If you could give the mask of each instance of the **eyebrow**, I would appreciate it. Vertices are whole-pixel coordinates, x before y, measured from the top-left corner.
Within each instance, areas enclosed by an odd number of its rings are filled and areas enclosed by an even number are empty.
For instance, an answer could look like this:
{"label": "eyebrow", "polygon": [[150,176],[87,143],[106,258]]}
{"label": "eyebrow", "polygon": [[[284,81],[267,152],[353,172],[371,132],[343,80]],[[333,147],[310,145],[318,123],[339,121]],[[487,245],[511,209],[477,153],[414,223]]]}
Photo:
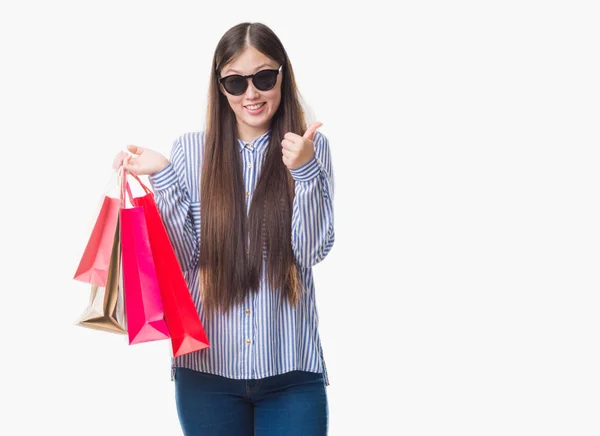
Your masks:
{"label": "eyebrow", "polygon": [[[233,69],[228,69],[224,74],[232,72],[240,74],[242,73],[237,70]],[[267,63],[264,63],[256,67],[256,71],[257,71],[261,68],[265,66],[271,66]]]}

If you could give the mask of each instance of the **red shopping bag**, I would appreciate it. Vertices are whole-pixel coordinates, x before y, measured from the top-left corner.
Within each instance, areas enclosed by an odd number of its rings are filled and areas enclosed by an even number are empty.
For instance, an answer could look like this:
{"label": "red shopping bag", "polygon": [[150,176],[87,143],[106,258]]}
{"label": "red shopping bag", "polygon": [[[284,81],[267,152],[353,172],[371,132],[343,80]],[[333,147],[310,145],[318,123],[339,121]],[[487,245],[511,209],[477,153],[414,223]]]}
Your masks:
{"label": "red shopping bag", "polygon": [[91,234],[73,279],[96,285],[100,287],[105,287],[107,282],[109,267],[119,212],[120,204],[120,199],[105,195],[98,215]]}
{"label": "red shopping bag", "polygon": [[168,328],[172,344],[172,351],[174,357],[203,349],[210,346],[209,342],[188,288],[180,266],[154,199],[154,195],[135,174],[131,174],[138,182],[146,192],[145,196],[133,198],[133,203],[137,206],[143,208],[153,255]]}
{"label": "red shopping bag", "polygon": [[128,194],[133,205],[133,197],[127,182],[127,171],[122,168],[121,203],[120,216],[123,280],[129,344],[133,344],[169,338],[155,265],[151,249],[146,221],[143,207],[126,208],[125,190]]}

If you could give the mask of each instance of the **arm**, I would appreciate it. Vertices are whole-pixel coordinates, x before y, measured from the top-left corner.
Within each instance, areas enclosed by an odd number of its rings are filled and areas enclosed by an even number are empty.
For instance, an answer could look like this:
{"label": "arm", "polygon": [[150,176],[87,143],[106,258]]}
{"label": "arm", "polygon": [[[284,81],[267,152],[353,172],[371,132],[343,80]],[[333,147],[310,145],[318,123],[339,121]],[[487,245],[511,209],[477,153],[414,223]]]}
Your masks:
{"label": "arm", "polygon": [[169,165],[161,170],[149,176],[148,179],[153,189],[155,201],[182,270],[186,271],[192,268],[197,260],[199,244],[194,227],[194,223],[189,192],[189,188],[186,183],[186,160],[180,138],[173,143]]}
{"label": "arm", "polygon": [[293,204],[292,227],[292,246],[296,260],[299,266],[306,268],[313,266],[325,258],[333,246],[334,240],[334,215],[333,211],[334,189],[334,177],[328,140],[321,132],[317,131],[314,136],[315,154],[309,162],[295,169],[290,169],[291,174],[295,181],[295,195]]}

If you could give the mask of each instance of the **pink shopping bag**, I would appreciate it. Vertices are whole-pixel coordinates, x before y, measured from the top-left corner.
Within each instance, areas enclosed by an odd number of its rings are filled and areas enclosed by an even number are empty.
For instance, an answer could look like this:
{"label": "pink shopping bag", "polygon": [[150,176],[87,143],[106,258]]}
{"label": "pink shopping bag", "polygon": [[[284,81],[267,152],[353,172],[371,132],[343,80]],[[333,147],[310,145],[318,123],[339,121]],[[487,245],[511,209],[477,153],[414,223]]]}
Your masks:
{"label": "pink shopping bag", "polygon": [[126,314],[128,330],[129,344],[133,344],[169,338],[156,270],[149,239],[148,231],[143,207],[135,206],[127,209],[125,195],[126,191],[133,205],[133,198],[127,182],[127,171],[122,168],[121,201],[120,216],[123,278]]}
{"label": "pink shopping bag", "polygon": [[151,249],[153,254],[160,290],[165,311],[166,320],[172,345],[172,352],[174,357],[200,350],[210,346],[209,342],[189,290],[167,232],[154,199],[154,195],[135,174],[131,174],[145,191],[145,195],[133,198],[133,203],[143,208],[145,215]]}

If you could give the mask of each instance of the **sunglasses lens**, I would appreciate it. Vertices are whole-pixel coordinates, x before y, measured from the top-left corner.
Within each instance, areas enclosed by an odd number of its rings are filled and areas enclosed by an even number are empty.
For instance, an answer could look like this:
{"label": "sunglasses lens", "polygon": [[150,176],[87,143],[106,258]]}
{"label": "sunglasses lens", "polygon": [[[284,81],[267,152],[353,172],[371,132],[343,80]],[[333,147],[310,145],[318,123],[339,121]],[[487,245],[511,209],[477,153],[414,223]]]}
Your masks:
{"label": "sunglasses lens", "polygon": [[257,89],[264,91],[272,89],[275,85],[277,80],[277,72],[269,71],[261,71],[254,76],[253,82]]}
{"label": "sunglasses lens", "polygon": [[[276,85],[277,79],[278,71],[264,70],[255,74],[253,78],[253,84],[258,90],[265,91],[272,89]],[[243,76],[237,75],[233,75],[228,77],[223,81],[223,85],[228,92],[233,95],[241,95],[247,90],[247,81]]]}
{"label": "sunglasses lens", "polygon": [[231,76],[224,81],[223,85],[230,94],[236,95],[240,95],[244,93],[246,89],[247,85],[247,80],[240,76]]}

